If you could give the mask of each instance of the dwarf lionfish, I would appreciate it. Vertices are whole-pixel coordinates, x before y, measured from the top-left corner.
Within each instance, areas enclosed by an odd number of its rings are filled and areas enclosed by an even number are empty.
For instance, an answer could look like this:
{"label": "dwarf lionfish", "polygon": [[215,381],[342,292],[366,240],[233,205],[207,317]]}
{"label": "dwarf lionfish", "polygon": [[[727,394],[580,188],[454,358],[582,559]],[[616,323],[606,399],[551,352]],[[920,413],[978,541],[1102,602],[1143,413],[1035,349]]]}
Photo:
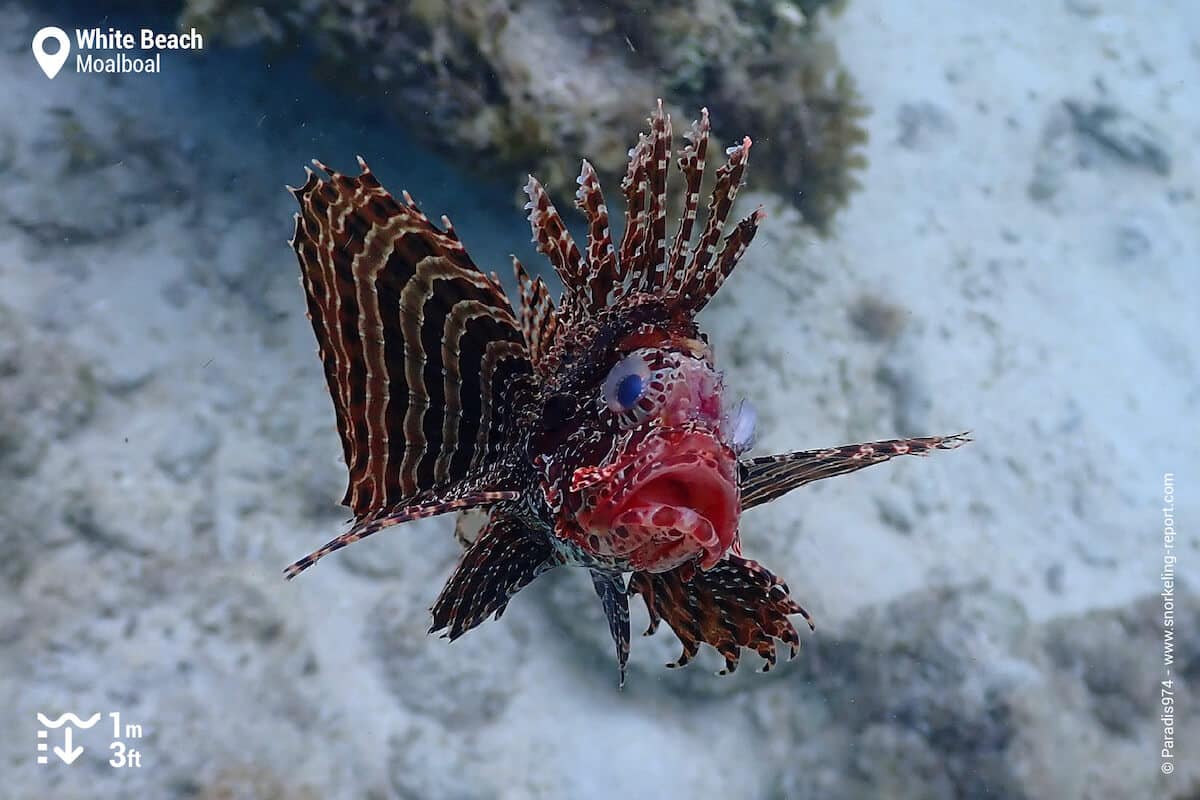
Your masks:
{"label": "dwarf lionfish", "polygon": [[498,619],[515,593],[555,566],[580,565],[589,571],[615,642],[622,683],[630,645],[628,596],[641,594],[650,617],[649,635],[664,619],[682,642],[682,655],[671,666],[684,666],[706,641],[725,658],[727,673],[736,669],[742,648],[752,648],[765,660],[764,671],[776,664],[776,638],[795,656],[801,639],[788,616],[812,620],[777,576],[740,552],[739,514],[813,481],[854,471],[902,455],[923,455],[967,442],[965,434],[877,442],[743,459],[755,432],[752,410],[726,408],[722,374],[695,319],[739,261],[765,215],[760,207],[721,238],[752,148],[749,136],[726,151],[727,162],[718,169],[702,228],[697,214],[709,140],[708,112],[703,109],[676,158],[683,184],[682,214],[673,238],[667,242],[667,188],[672,125],[660,102],[631,154],[621,189],[626,201],[623,235],[614,245],[607,207],[593,166],[584,160],[575,201],[587,222],[586,253],[579,249],[541,184],[531,175],[525,188],[534,244],[552,264],[565,288],[557,305],[541,277],[532,279],[514,256],[521,308],[514,311],[497,276],[478,269],[446,216],[435,226],[406,192],[397,203],[359,157],[360,174],[351,178],[314,161],[328,181],[308,170],[305,184],[292,192],[300,203],[293,240],[350,478],[343,502],[354,511],[351,529],[285,570],[290,579],[323,556],[392,525],[445,512],[485,507],[488,522],[462,556],[432,608],[432,632],[456,639],[491,615]]}

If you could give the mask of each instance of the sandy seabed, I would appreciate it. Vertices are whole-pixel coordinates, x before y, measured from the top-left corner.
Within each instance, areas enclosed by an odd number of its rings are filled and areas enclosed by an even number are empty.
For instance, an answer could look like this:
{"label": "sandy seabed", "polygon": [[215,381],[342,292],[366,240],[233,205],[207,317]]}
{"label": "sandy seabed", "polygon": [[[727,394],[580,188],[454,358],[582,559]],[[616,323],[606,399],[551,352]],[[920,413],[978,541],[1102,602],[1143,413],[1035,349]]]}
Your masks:
{"label": "sandy seabed", "polygon": [[[827,25],[870,110],[863,187],[820,239],[780,197],[754,192],[754,162],[740,204],[764,204],[771,217],[704,320],[734,390],[753,399],[760,412],[759,453],[970,429],[976,442],[955,452],[894,463],[811,487],[743,518],[746,551],[782,575],[819,623],[798,659],[773,674],[714,678],[715,657],[675,673],[661,668],[678,650],[669,630],[634,643],[629,685],[618,693],[608,634],[585,574],[547,576],[517,597],[504,618],[453,644],[426,637],[427,609],[458,555],[447,518],[422,521],[351,547],[289,584],[280,569],[341,529],[344,476],[330,407],[288,246],[294,202],[283,190],[313,155],[347,170],[360,152],[391,189],[408,188],[431,213],[448,212],[480,265],[505,272],[510,251],[532,265],[527,225],[506,181],[474,179],[425,152],[360,98],[316,84],[299,64],[218,48],[164,56],[160,75],[42,77],[28,50],[33,31],[61,21],[21,3],[4,6],[0,50],[0,601],[0,751],[5,797],[320,798],[598,797],[1189,798],[1200,794],[1200,642],[1195,591],[1200,321],[1200,13],[1191,3],[1031,2],[972,8],[940,0],[855,0]],[[111,718],[76,735],[85,752],[74,764],[36,764],[38,713],[117,713],[142,727],[140,767],[111,768]],[[1163,486],[1171,473],[1175,499],[1175,772],[1161,774]]]}

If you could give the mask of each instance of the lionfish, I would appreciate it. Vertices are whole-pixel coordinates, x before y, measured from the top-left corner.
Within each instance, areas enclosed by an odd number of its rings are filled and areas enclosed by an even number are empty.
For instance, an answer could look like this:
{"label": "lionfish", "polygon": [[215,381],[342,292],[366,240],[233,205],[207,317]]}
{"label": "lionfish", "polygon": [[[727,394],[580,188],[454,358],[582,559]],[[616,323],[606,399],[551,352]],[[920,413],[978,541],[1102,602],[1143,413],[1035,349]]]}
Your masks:
{"label": "lionfish", "polygon": [[300,204],[293,241],[350,479],[343,502],[354,512],[352,528],[286,569],[289,579],[340,548],[402,522],[473,508],[487,509],[487,525],[464,552],[432,608],[431,630],[454,640],[489,617],[499,618],[514,595],[540,575],[563,564],[588,569],[615,644],[622,685],[630,646],[629,596],[641,594],[650,617],[649,635],[664,619],[682,643],[682,654],[670,667],[684,666],[706,642],[725,658],[724,674],[735,670],[743,647],[764,658],[763,671],[776,666],[776,639],[796,654],[801,640],[790,616],[813,622],[778,576],[741,553],[740,514],[812,481],[851,472],[902,455],[923,455],[967,442],[966,435],[891,440],[749,458],[755,416],[748,405],[728,405],[722,374],[695,319],[736,266],[765,216],[761,206],[722,236],[751,152],[750,137],[727,149],[700,227],[698,209],[710,133],[707,109],[693,125],[675,159],[683,182],[682,214],[672,239],[666,238],[671,122],[660,101],[630,155],[621,189],[626,201],[623,234],[616,244],[595,169],[584,159],[575,200],[587,223],[586,251],[580,250],[540,182],[530,176],[525,188],[533,241],[557,272],[564,290],[556,304],[542,278],[532,278],[513,256],[521,304],[514,310],[496,274],[479,270],[445,215],[439,228],[404,191],[400,203],[385,190],[360,156],[358,176],[346,176],[314,160],[326,180],[309,169],[303,187],[290,189]]}

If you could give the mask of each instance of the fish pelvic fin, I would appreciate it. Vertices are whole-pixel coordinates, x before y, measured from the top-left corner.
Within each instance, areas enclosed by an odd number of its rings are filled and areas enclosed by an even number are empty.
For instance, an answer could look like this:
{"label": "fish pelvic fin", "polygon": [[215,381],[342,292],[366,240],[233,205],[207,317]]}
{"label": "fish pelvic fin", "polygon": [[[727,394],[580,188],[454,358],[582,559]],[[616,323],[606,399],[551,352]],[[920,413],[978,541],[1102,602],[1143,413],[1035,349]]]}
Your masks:
{"label": "fish pelvic fin", "polygon": [[630,624],[627,589],[623,575],[592,569],[590,572],[595,590],[601,601],[616,649],[619,673],[619,688],[623,688],[625,681],[627,664],[630,651]]}
{"label": "fish pelvic fin", "polygon": [[683,645],[679,659],[666,666],[673,668],[685,666],[696,656],[702,643],[710,644],[726,661],[720,675],[730,674],[737,669],[743,647],[752,649],[764,659],[763,672],[771,670],[777,663],[777,640],[789,645],[789,660],[797,655],[800,645],[799,633],[788,617],[799,614],[813,630],[813,622],[807,611],[792,599],[787,585],[770,571],[753,560],[731,554],[709,570],[698,570],[691,564],[661,573],[635,572],[630,581],[629,592],[642,595],[650,617],[649,636],[664,619]]}
{"label": "fish pelvic fin", "polygon": [[563,562],[546,534],[531,529],[515,517],[505,513],[494,512],[487,525],[462,556],[433,606],[430,633],[442,632],[447,639],[454,640],[481,623],[489,616],[500,617],[514,595],[540,575]]}

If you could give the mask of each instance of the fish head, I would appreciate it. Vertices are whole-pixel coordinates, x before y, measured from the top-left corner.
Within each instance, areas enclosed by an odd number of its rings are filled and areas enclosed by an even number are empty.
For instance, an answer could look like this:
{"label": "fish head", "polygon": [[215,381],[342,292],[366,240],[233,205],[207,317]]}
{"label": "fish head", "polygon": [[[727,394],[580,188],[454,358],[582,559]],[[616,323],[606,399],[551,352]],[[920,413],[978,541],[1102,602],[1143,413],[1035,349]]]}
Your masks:
{"label": "fish head", "polygon": [[738,456],[749,447],[753,431],[752,414],[745,405],[734,408],[727,402],[723,374],[715,368],[709,345],[695,329],[676,330],[645,329],[619,339],[583,394],[580,423],[549,462],[555,468],[545,484],[560,518],[556,528],[590,554],[623,568],[651,572],[666,571],[692,561],[704,570],[719,562],[736,542],[739,519]]}

